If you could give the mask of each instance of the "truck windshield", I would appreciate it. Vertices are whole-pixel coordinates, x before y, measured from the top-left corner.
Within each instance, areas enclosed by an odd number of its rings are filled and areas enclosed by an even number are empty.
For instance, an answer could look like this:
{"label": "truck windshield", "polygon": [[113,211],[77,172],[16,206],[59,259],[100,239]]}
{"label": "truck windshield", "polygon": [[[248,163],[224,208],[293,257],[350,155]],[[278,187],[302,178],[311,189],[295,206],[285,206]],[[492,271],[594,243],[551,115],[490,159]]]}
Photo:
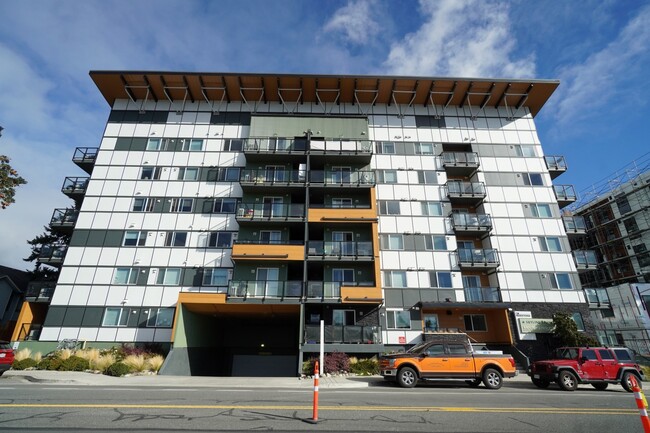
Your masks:
{"label": "truck windshield", "polygon": [[555,358],[558,359],[569,359],[573,360],[577,359],[578,354],[578,350],[574,348],[561,348],[556,350],[556,354]]}

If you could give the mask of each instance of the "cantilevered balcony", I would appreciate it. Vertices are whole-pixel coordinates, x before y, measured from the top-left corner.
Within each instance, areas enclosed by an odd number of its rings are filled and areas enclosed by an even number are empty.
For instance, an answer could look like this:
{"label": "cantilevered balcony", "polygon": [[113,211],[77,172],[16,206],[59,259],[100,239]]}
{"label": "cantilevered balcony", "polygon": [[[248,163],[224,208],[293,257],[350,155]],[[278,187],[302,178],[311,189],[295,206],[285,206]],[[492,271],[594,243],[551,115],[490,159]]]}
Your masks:
{"label": "cantilevered balcony", "polygon": [[489,214],[453,213],[449,218],[454,232],[458,235],[462,234],[473,235],[481,235],[489,233],[492,228],[492,222]]}
{"label": "cantilevered balcony", "polygon": [[266,169],[243,169],[240,175],[240,183],[244,188],[252,186],[255,187],[265,187],[269,186],[280,187],[304,187],[306,180],[306,174],[304,170],[288,170]]}
{"label": "cantilevered balcony", "polygon": [[442,165],[448,175],[457,176],[469,176],[477,170],[480,164],[479,161],[478,154],[474,152],[443,152],[441,155]]}
{"label": "cantilevered balcony", "polygon": [[68,245],[63,245],[61,246],[46,246],[42,247],[40,253],[38,257],[38,262],[45,263],[51,265],[56,266],[63,263],[63,260],[67,252]]}
{"label": "cantilevered balcony", "polygon": [[98,152],[98,148],[94,147],[77,147],[72,159],[74,163],[87,173],[91,175],[97,156]]}
{"label": "cantilevered balcony", "polygon": [[466,302],[501,302],[501,299],[499,289],[496,287],[467,287],[464,289],[465,299]]}
{"label": "cantilevered balcony", "polygon": [[486,198],[486,190],[483,182],[472,182],[451,180],[446,183],[447,195],[451,202],[457,204],[461,204],[476,205]]}
{"label": "cantilevered balcony", "polygon": [[323,140],[310,140],[309,147],[310,154],[320,159],[321,156],[328,157],[351,158],[347,161],[363,162],[361,161],[369,162],[373,153],[373,142],[366,140],[327,139]]}
{"label": "cantilevered balcony", "polygon": [[[324,325],[324,344],[381,344],[381,327],[377,326],[343,325]],[[308,325],[305,325],[305,333],[304,344],[316,344],[320,343],[320,325]]]}
{"label": "cantilevered balcony", "polygon": [[230,281],[228,291],[228,298],[259,299],[267,299],[271,298],[278,299],[300,299],[303,295],[303,281],[244,280],[242,281]]}
{"label": "cantilevered balcony", "polygon": [[565,160],[564,156],[545,156],[545,160],[547,168],[552,179],[556,178],[567,170],[566,160]]}
{"label": "cantilevered balcony", "polygon": [[52,281],[45,282],[30,282],[28,285],[27,290],[25,294],[25,300],[29,302],[49,303],[51,300],[56,286],[56,282]]}
{"label": "cantilevered balcony", "polygon": [[329,300],[340,300],[341,294],[341,282],[308,281],[306,295],[307,299],[324,301]]}
{"label": "cantilevered balcony", "polygon": [[357,170],[353,171],[327,171],[313,170],[309,172],[309,182],[311,186],[353,187],[371,187],[376,184],[375,173],[374,171],[361,171]]}
{"label": "cantilevered balcony", "polygon": [[55,209],[50,222],[50,227],[64,233],[71,233],[74,227],[78,217],[79,211],[75,209],[68,209],[61,208]]}
{"label": "cantilevered balcony", "polygon": [[307,246],[307,255],[309,259],[318,260],[372,260],[374,255],[372,242],[352,242],[330,241],[308,241]]}
{"label": "cantilevered balcony", "polygon": [[554,185],[554,190],[558,203],[559,207],[562,208],[576,201],[577,199],[577,195],[573,185]]}
{"label": "cantilevered balcony", "polygon": [[590,307],[600,307],[609,308],[611,305],[607,290],[606,288],[589,289],[585,288],[584,291],[588,303]]}
{"label": "cantilevered balcony", "polygon": [[486,269],[497,268],[500,264],[498,253],[496,249],[473,249],[464,248],[456,250],[459,268],[463,269]]}
{"label": "cantilevered balcony", "polygon": [[596,269],[598,262],[596,254],[594,250],[573,250],[573,255],[575,264],[578,271],[588,271]]}
{"label": "cantilevered balcony", "polygon": [[568,236],[582,236],[587,233],[586,224],[584,217],[583,216],[572,216],[567,216],[563,217],[563,222],[566,232]]}
{"label": "cantilevered balcony", "polygon": [[275,161],[280,162],[295,161],[304,161],[308,148],[308,143],[306,138],[301,138],[297,139],[293,138],[269,137],[257,137],[243,140],[242,146],[247,162]]}
{"label": "cantilevered balcony", "polygon": [[75,200],[82,199],[85,194],[88,185],[89,177],[66,177],[63,184],[62,188],[62,192],[69,197]]}
{"label": "cantilevered balcony", "polygon": [[305,204],[283,204],[273,203],[269,204],[257,203],[239,203],[237,208],[236,219],[238,222],[267,221],[272,222],[295,221],[303,221],[305,217]]}

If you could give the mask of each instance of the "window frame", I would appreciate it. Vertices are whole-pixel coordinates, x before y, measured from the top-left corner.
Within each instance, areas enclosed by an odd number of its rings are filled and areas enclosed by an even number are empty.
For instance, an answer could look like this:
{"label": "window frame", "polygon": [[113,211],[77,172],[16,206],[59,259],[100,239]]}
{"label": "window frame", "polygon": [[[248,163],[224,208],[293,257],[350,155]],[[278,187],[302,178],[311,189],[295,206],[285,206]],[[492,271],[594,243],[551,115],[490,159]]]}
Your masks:
{"label": "window frame", "polygon": [[[542,203],[532,203],[530,204],[529,204],[531,211],[531,212],[535,218],[553,218],[553,212],[550,204]],[[542,215],[539,211],[541,206],[544,209],[548,209],[548,216],[546,215]]]}
{"label": "window frame", "polygon": [[[384,273],[384,277],[385,287],[394,288],[408,288],[408,282],[407,278],[406,271],[400,270],[385,270]],[[394,279],[398,276],[403,277],[403,282],[402,280],[403,285],[395,285],[396,280]]]}
{"label": "window frame", "polygon": [[[387,329],[408,330],[412,329],[410,314],[409,310],[386,310],[386,321]],[[399,323],[408,324],[407,326],[398,326]],[[406,317],[408,321],[404,321],[404,317]],[[399,320],[398,319],[399,316],[403,316]]]}
{"label": "window frame", "polygon": [[[230,268],[206,268],[203,273],[202,280],[202,286],[209,287],[227,287],[230,279]],[[225,284],[216,284],[215,281],[222,278],[225,280]],[[224,276],[216,275],[218,271],[224,271]]]}
{"label": "window frame", "polygon": [[[153,212],[154,208],[155,200],[151,197],[134,197],[133,202],[131,209],[132,212]],[[138,207],[138,202],[142,204]]]}
{"label": "window frame", "polygon": [[[233,243],[235,239],[235,232],[231,231],[213,231],[208,234],[208,238],[206,244],[206,248],[232,248]],[[226,246],[220,238],[223,236],[229,236],[229,241]]]}
{"label": "window frame", "polygon": [[563,247],[560,237],[554,236],[538,236],[538,242],[540,246],[540,250],[544,252],[563,252]]}
{"label": "window frame", "polygon": [[[485,314],[464,314],[463,319],[465,327],[465,331],[470,332],[488,332],[488,326],[487,319]],[[475,322],[475,317],[481,317],[484,325],[485,329],[476,329]],[[468,329],[467,325],[468,323],[467,318],[471,319],[470,320],[471,326],[472,329]]]}
{"label": "window frame", "polygon": [[[128,247],[132,247],[145,246],[146,244],[146,239],[148,232],[146,231],[129,231],[125,231],[122,243],[122,246]],[[127,244],[127,238],[130,234],[136,234],[135,238],[130,238],[136,241],[132,244]]]}
{"label": "window frame", "polygon": [[[423,215],[428,216],[443,216],[443,206],[441,202],[431,201],[424,201],[420,203],[422,207],[421,210]],[[432,204],[434,209],[436,209],[436,207],[440,210],[439,214],[435,213],[436,212],[432,213],[430,211]]]}
{"label": "window frame", "polygon": [[[200,172],[200,167],[179,167],[179,171],[177,180],[188,181],[195,181],[199,180]],[[190,171],[195,173],[193,177],[188,177],[187,175]]]}
{"label": "window frame", "polygon": [[[169,212],[172,213],[192,213],[194,206],[194,199],[192,198],[174,197],[176,198],[171,198]],[[187,207],[189,202],[189,208]]]}
{"label": "window frame", "polygon": [[[401,208],[399,200],[380,200],[379,207],[380,215],[401,215]],[[393,212],[397,209],[397,213]]]}
{"label": "window frame", "polygon": [[[115,270],[112,281],[112,285],[137,285],[137,279],[140,269],[141,268],[135,267],[117,267]],[[126,270],[126,278],[118,280],[118,274],[123,274]]]}
{"label": "window frame", "polygon": [[[224,214],[231,213],[236,213],[238,204],[238,199],[234,198],[223,198],[219,199],[215,199],[212,206],[212,213]],[[232,202],[232,211],[224,211],[224,206],[227,202],[228,207]],[[218,203],[220,203],[220,210],[217,211],[216,208]]]}
{"label": "window frame", "polygon": [[[150,307],[148,313],[146,324],[146,327],[165,328],[171,328],[173,327],[175,308],[171,307]],[[161,311],[170,312],[171,316],[168,324],[163,323],[159,323]],[[151,323],[153,319],[153,324]],[[151,313],[155,312],[155,314]]]}
{"label": "window frame", "polygon": [[[120,307],[106,307],[102,319],[102,327],[128,327],[128,320],[129,316],[130,308]],[[109,315],[109,312],[115,311],[115,309],[119,311],[114,324],[112,323],[105,323]]]}
{"label": "window frame", "polygon": [[[430,288],[450,289],[453,288],[452,273],[447,271],[429,271]],[[448,278],[449,286],[442,285],[440,276],[445,275],[445,284],[447,282],[446,278]]]}
{"label": "window frame", "polygon": [[[181,247],[185,247],[187,243],[188,237],[188,231],[167,231],[165,239],[165,247],[170,247],[174,248]],[[182,244],[178,243],[182,239]]]}
{"label": "window frame", "polygon": [[[171,267],[167,268],[158,268],[158,274],[156,278],[156,284],[164,286],[179,286],[182,279],[182,268],[178,267]],[[171,281],[167,281],[170,274],[176,274],[176,279]]]}
{"label": "window frame", "polygon": [[[162,172],[161,167],[157,166],[143,166],[141,169],[139,180],[159,180],[160,178],[161,170]],[[150,174],[147,176],[145,176],[145,172],[149,172],[150,170]]]}
{"label": "window frame", "polygon": [[[424,235],[425,243],[425,250],[430,251],[448,251],[446,236],[440,235],[427,234]],[[440,245],[440,241],[442,241],[444,245],[444,248],[438,248]]]}

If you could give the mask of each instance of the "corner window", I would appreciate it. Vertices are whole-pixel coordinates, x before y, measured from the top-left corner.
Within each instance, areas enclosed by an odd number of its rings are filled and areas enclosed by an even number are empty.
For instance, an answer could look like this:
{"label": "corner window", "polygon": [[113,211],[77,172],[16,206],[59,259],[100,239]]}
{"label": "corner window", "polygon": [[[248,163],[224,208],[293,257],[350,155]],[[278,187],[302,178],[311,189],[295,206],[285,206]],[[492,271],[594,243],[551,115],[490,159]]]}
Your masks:
{"label": "corner window", "polygon": [[155,284],[164,285],[179,285],[180,282],[181,270],[180,268],[160,268],[157,279]]}
{"label": "corner window", "polygon": [[483,332],[487,331],[487,324],[485,315],[481,314],[471,314],[463,316],[465,325],[465,330],[468,331],[478,332]]}
{"label": "corner window", "polygon": [[115,272],[113,280],[113,284],[120,285],[134,285],[137,283],[137,279],[139,268],[117,268]]}
{"label": "corner window", "polygon": [[149,310],[147,322],[147,327],[154,327],[171,328],[173,323],[175,308],[150,308]]}
{"label": "corner window", "polygon": [[387,324],[387,328],[392,329],[411,329],[410,316],[410,311],[386,311]]}
{"label": "corner window", "polygon": [[113,327],[124,327],[128,325],[129,309],[127,308],[112,308],[108,307],[110,308],[106,308],[102,322],[102,326]]}
{"label": "corner window", "polygon": [[147,231],[126,231],[124,237],[123,242],[123,246],[144,246],[146,242]]}

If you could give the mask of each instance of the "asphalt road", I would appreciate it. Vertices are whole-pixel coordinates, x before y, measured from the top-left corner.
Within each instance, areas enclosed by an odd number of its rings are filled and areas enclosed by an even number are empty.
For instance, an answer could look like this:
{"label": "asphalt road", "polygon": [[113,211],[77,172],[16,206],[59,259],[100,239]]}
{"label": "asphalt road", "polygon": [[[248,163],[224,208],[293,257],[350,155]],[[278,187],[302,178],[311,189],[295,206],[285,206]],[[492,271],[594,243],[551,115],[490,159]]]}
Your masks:
{"label": "asphalt road", "polygon": [[643,432],[633,394],[625,392],[618,386],[601,392],[584,385],[574,392],[564,392],[555,387],[542,391],[525,382],[508,383],[498,391],[467,387],[462,384],[426,384],[413,389],[402,389],[388,383],[381,382],[367,388],[347,389],[320,389],[319,398],[318,425],[305,422],[313,417],[313,394],[312,390],[294,389],[158,387],[108,386],[78,386],[0,381],[0,432],[80,432],[261,431],[432,432]]}

